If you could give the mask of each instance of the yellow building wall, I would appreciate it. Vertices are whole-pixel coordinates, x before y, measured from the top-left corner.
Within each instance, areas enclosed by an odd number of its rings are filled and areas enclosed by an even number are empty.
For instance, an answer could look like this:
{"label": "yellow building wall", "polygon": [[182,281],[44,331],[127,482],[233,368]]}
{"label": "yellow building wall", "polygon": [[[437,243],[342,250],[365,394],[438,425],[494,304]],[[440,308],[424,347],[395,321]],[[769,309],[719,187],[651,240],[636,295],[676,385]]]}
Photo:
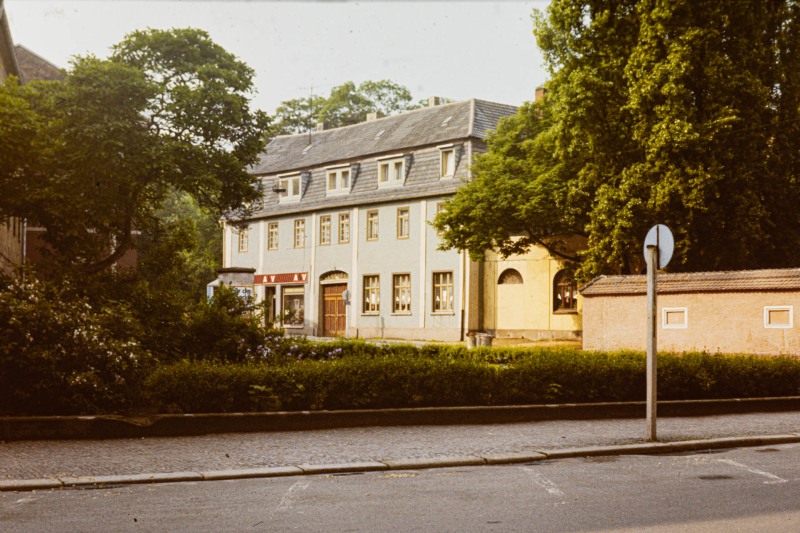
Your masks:
{"label": "yellow building wall", "polygon": [[[483,265],[482,286],[482,329],[493,332],[497,337],[541,339],[568,339],[579,338],[582,327],[581,320],[582,303],[578,295],[578,310],[569,312],[553,312],[553,280],[562,267],[544,248],[536,247],[525,254],[511,256],[505,259],[493,252],[486,252]],[[499,277],[507,269],[514,269],[522,276],[522,284],[498,284]]]}

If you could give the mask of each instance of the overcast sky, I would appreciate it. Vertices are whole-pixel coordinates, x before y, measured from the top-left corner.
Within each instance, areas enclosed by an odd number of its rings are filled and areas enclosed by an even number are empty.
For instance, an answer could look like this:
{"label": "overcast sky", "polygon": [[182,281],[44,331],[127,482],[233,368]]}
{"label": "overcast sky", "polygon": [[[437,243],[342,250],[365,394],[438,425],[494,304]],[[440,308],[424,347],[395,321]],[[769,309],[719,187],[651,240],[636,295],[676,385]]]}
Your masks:
{"label": "overcast sky", "polygon": [[311,94],[327,95],[332,87],[347,81],[390,79],[409,88],[415,99],[442,96],[457,100],[476,98],[517,105],[533,98],[534,89],[547,79],[532,32],[531,15],[533,8],[545,9],[549,1],[391,2],[314,2],[242,1],[6,0],[5,5],[15,43],[21,44],[60,67],[66,67],[71,56],[90,53],[102,57],[130,31],[146,28],[197,27],[206,30],[215,41],[255,69],[257,93],[254,105],[271,113],[281,101]]}

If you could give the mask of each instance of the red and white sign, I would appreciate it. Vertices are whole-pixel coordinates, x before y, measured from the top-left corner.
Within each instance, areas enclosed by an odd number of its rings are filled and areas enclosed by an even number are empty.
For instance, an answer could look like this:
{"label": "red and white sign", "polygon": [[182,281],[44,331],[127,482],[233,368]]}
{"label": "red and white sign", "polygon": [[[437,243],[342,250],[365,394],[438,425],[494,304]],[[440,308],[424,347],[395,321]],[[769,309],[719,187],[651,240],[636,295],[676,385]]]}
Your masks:
{"label": "red and white sign", "polygon": [[307,283],[308,279],[308,272],[300,272],[296,273],[264,274],[254,275],[254,284],[259,285],[273,285],[299,283]]}

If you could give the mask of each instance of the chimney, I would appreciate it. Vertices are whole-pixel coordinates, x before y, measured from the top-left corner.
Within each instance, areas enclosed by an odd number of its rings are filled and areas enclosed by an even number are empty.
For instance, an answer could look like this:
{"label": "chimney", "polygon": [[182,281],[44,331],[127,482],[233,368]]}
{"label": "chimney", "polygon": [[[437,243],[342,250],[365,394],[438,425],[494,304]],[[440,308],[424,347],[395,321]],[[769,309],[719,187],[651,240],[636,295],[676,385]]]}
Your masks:
{"label": "chimney", "polygon": [[318,122],[316,125],[316,131],[322,131],[326,129],[326,123],[324,122]]}
{"label": "chimney", "polygon": [[434,107],[440,105],[441,105],[441,101],[440,97],[437,96],[433,96],[428,98],[428,106],[430,107]]}
{"label": "chimney", "polygon": [[536,102],[542,101],[544,99],[545,95],[545,88],[541,86],[537,87],[536,87],[535,91],[534,100]]}
{"label": "chimney", "polygon": [[376,112],[371,112],[367,114],[366,120],[367,122],[377,120],[378,116],[378,113]]}

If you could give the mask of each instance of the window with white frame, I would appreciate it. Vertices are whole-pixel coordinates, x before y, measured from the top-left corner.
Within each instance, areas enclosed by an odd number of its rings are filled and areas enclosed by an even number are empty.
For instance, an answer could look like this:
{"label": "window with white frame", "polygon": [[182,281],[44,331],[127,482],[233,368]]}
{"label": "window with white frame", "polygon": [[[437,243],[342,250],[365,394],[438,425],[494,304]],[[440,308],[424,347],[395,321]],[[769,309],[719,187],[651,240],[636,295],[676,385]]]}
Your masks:
{"label": "window with white frame", "polygon": [[686,307],[666,307],[662,309],[662,328],[667,329],[684,329],[688,328],[688,311]]}
{"label": "window with white frame", "polygon": [[411,314],[411,289],[410,274],[393,274],[393,295],[392,312],[396,314]]}
{"label": "window with white frame", "polygon": [[451,146],[446,147],[440,147],[440,177],[445,178],[452,178],[455,173],[455,149]]}
{"label": "window with white frame", "polygon": [[350,213],[339,213],[338,238],[339,244],[344,244],[349,243],[350,239]]}
{"label": "window with white frame", "polygon": [[367,211],[366,218],[366,241],[377,241],[379,237],[379,212],[376,210]]}
{"label": "window with white frame", "polygon": [[407,207],[397,208],[397,239],[408,239],[410,234],[410,209]]}
{"label": "window with white frame", "polygon": [[433,272],[433,290],[432,311],[435,313],[450,313],[454,311],[453,272]]}
{"label": "window with white frame", "polygon": [[297,175],[278,177],[277,188],[280,202],[284,202],[299,201],[301,196],[302,184],[301,175],[297,174]]}
{"label": "window with white frame", "polygon": [[278,250],[278,222],[268,222],[267,237],[267,250]]}
{"label": "window with white frame", "polygon": [[329,194],[346,193],[350,191],[351,183],[351,171],[349,166],[347,167],[329,169],[327,173],[327,193]]}
{"label": "window with white frame", "polygon": [[325,245],[330,245],[332,237],[332,229],[331,216],[326,215],[320,217],[320,230],[319,244],[324,246]]}
{"label": "window with white frame", "polygon": [[793,306],[764,306],[764,328],[781,328],[786,329],[793,328]]}
{"label": "window with white frame", "polygon": [[246,253],[248,250],[248,230],[244,229],[240,229],[238,236],[238,251],[241,253]]}
{"label": "window with white frame", "polygon": [[395,157],[395,158],[379,160],[378,163],[378,183],[379,187],[384,187],[400,185],[405,181],[405,161],[403,157]]}
{"label": "window with white frame", "polygon": [[363,278],[363,314],[379,314],[380,310],[380,290],[379,275],[365,275]]}
{"label": "window with white frame", "polygon": [[294,248],[303,248],[305,241],[305,219],[299,219],[294,221]]}

